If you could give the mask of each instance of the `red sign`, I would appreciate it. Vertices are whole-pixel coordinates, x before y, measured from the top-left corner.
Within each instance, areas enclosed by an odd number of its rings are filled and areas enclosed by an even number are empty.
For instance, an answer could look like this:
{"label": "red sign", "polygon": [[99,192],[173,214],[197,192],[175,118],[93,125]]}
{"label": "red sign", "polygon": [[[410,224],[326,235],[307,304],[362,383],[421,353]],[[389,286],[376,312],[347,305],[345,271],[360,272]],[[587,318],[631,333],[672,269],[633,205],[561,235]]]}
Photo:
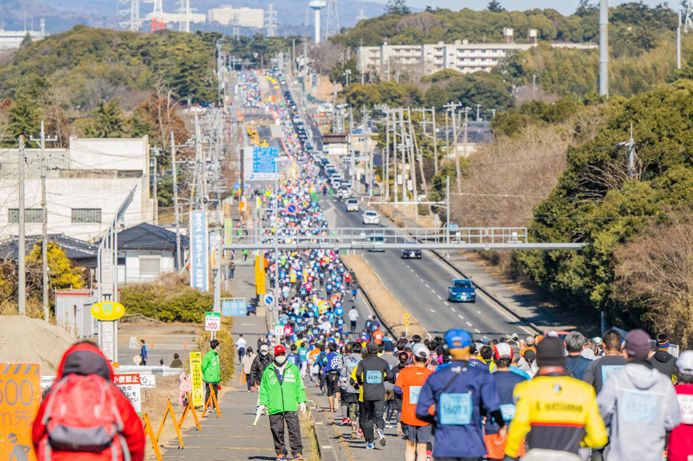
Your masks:
{"label": "red sign", "polygon": [[140,385],[140,374],[119,374],[114,376],[114,383],[119,386],[132,385]]}

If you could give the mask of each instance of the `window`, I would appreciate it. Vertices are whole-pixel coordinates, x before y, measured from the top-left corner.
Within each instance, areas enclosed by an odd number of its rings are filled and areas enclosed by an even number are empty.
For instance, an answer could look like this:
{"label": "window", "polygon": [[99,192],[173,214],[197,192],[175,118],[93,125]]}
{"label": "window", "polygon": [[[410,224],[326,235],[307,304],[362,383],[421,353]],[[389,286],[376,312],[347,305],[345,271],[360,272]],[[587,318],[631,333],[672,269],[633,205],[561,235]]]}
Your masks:
{"label": "window", "polygon": [[156,256],[139,256],[140,270],[140,275],[152,275],[156,276],[160,274],[161,270],[161,262],[160,257]]}
{"label": "window", "polygon": [[[25,209],[25,223],[42,223],[42,209]],[[15,208],[10,208],[12,209],[8,209],[8,220],[10,224],[17,224],[19,221],[19,210]]]}
{"label": "window", "polygon": [[102,210],[97,208],[73,208],[71,211],[71,219],[72,223],[102,223]]}

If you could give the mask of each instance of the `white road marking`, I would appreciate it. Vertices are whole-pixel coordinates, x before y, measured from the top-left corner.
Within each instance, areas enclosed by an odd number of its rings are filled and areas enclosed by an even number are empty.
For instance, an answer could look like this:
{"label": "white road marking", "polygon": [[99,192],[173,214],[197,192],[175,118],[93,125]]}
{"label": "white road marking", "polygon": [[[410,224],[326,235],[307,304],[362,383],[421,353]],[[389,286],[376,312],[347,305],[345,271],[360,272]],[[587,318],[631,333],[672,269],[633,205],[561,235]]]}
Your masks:
{"label": "white road marking", "polygon": [[477,313],[481,314],[481,311],[477,311]]}
{"label": "white road marking", "polygon": [[458,317],[463,320],[464,320],[464,317],[462,315],[458,314]]}
{"label": "white road marking", "polygon": [[481,333],[479,329],[475,329],[474,331],[478,334]]}
{"label": "white road marking", "polygon": [[455,309],[452,307],[450,307],[451,311],[455,312]]}
{"label": "white road marking", "polygon": [[428,288],[430,288],[430,285],[426,284],[424,285]]}
{"label": "white road marking", "polygon": [[449,303],[448,302],[444,302],[444,305],[449,306]]}
{"label": "white road marking", "polygon": [[428,309],[432,312],[434,313],[437,311],[433,309]]}
{"label": "white road marking", "polygon": [[444,299],[439,295],[436,296],[441,300]]}
{"label": "white road marking", "polygon": [[466,322],[467,325],[471,327],[473,325],[469,322]]}

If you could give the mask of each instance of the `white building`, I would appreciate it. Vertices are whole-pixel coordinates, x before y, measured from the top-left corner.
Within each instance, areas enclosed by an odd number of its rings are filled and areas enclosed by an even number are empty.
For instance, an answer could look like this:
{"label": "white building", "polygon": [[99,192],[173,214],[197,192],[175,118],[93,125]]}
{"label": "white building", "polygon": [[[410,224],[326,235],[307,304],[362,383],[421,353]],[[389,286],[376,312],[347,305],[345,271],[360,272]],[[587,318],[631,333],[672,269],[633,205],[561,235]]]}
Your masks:
{"label": "white building", "polygon": [[218,23],[222,25],[227,25],[256,28],[264,28],[264,10],[257,8],[250,8],[246,7],[234,8],[230,5],[220,7],[208,10],[208,21]]}
{"label": "white building", "polygon": [[[448,68],[465,74],[481,71],[489,72],[513,52],[527,50],[536,45],[536,30],[529,30],[529,43],[519,44],[513,42],[513,29],[504,29],[504,43],[470,43],[466,40],[457,40],[451,44],[440,42],[436,44],[412,45],[390,45],[386,43],[380,46],[359,47],[358,54],[358,69],[363,74],[375,74],[386,80],[394,80],[399,72],[406,72],[416,77],[429,75]],[[569,47],[584,49],[596,48],[598,45],[558,43],[551,46],[564,48]]]}
{"label": "white building", "polygon": [[43,40],[48,34],[43,31],[29,31],[25,30],[21,31],[7,31],[0,29],[0,50],[15,49],[19,48],[27,33],[33,41]]}
{"label": "white building", "polygon": [[[121,225],[127,228],[153,219],[153,201],[149,188],[149,145],[147,136],[136,139],[99,139],[71,138],[69,149],[46,149],[46,159],[47,221],[49,234],[61,234],[78,239],[92,241],[101,238],[114,219],[119,208],[134,188],[134,199],[122,218]],[[12,149],[0,152],[0,240],[18,234],[18,149]],[[40,234],[42,228],[40,165],[40,149],[27,149],[25,172],[25,202],[26,235]]]}

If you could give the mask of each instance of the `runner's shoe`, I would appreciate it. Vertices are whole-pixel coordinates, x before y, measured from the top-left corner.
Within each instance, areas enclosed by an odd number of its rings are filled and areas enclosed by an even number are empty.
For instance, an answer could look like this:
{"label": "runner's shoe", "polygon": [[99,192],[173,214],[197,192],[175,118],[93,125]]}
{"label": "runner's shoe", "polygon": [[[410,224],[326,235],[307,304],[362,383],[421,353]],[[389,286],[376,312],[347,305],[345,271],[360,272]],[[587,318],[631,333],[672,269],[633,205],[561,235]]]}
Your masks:
{"label": "runner's shoe", "polygon": [[375,445],[373,443],[369,443],[366,445],[366,449],[375,449]]}
{"label": "runner's shoe", "polygon": [[383,431],[382,430],[378,428],[377,431],[378,436],[380,445],[383,446],[385,446],[387,442]]}
{"label": "runner's shoe", "polygon": [[299,460],[303,460],[304,458],[301,453],[299,453],[295,455],[294,459]]}
{"label": "runner's shoe", "polygon": [[287,459],[287,455],[283,454],[285,455],[277,455],[276,461],[286,461]]}
{"label": "runner's shoe", "polygon": [[349,425],[350,423],[349,418],[344,418],[341,423],[342,426]]}

